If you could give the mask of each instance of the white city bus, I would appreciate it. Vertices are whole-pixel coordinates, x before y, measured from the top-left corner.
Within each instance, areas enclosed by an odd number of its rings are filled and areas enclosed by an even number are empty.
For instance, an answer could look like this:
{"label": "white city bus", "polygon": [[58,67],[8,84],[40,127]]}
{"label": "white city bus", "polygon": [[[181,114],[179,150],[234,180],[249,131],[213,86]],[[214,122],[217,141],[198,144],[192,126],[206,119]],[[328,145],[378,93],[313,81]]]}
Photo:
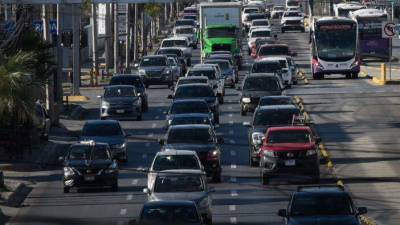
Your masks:
{"label": "white city bus", "polygon": [[310,37],[310,41],[312,52],[311,68],[313,77],[315,79],[323,79],[324,75],[337,74],[341,74],[346,75],[346,78],[357,78],[360,71],[360,62],[358,56],[358,39],[357,22],[349,18],[341,17],[324,17],[320,18],[314,18],[312,25],[311,23]]}
{"label": "white city bus", "polygon": [[342,3],[338,3],[333,5],[334,11],[335,16],[337,17],[341,17],[341,16],[345,17],[349,17],[349,13],[357,10],[366,8],[366,6],[358,2],[344,2]]}

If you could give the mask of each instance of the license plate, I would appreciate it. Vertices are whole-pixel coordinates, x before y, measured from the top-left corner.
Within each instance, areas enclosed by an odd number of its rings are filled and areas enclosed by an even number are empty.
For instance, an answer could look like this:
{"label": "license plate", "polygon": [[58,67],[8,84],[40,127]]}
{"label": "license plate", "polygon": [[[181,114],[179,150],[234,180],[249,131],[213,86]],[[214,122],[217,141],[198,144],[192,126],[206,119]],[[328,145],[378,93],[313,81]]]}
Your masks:
{"label": "license plate", "polygon": [[85,181],[94,181],[95,179],[95,177],[93,176],[86,176],[84,177]]}
{"label": "license plate", "polygon": [[124,113],[126,111],[122,109],[119,109],[115,111],[118,113]]}
{"label": "license plate", "polygon": [[285,166],[295,166],[296,165],[296,161],[294,160],[285,160],[284,164],[285,162]]}

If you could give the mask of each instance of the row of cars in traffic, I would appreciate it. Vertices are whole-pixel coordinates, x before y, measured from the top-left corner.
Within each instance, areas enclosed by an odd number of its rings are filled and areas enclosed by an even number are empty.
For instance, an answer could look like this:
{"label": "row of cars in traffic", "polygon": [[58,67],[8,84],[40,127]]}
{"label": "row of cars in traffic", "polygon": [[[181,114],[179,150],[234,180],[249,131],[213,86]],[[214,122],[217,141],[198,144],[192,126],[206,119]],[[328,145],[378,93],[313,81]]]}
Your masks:
{"label": "row of cars in traffic", "polygon": [[[64,163],[63,172],[64,193],[68,193],[73,187],[100,186],[110,187],[114,191],[118,191],[118,162],[128,162],[127,148],[129,133],[125,132],[117,120],[134,118],[142,120],[142,113],[149,110],[147,88],[151,85],[167,85],[173,93],[165,97],[173,100],[165,113],[165,135],[158,140],[161,150],[155,155],[149,168],[139,169],[147,174],[147,184],[143,191],[149,200],[144,205],[138,219],[139,224],[212,224],[213,220],[211,195],[215,190],[209,187],[209,182],[220,183],[222,178],[221,146],[225,139],[217,132],[220,125],[220,112],[219,105],[224,103],[225,87],[236,88],[240,91],[239,102],[242,115],[253,112],[250,122],[244,122],[243,126],[248,128],[249,154],[249,165],[259,167],[262,184],[268,184],[273,177],[291,177],[298,175],[310,177],[312,182],[319,183],[320,175],[319,167],[320,163],[318,147],[320,140],[291,97],[284,95],[286,89],[296,82],[297,66],[293,59],[294,53],[289,50],[289,46],[280,43],[272,36],[269,19],[260,19],[249,27],[250,35],[258,29],[270,32],[264,36],[249,36],[251,53],[255,52],[256,60],[239,85],[239,65],[230,51],[217,50],[207,55],[201,64],[192,65],[192,55],[191,50],[197,47],[196,31],[197,27],[197,8],[194,6],[183,9],[182,19],[175,21],[174,36],[164,39],[154,55],[144,56],[136,66],[139,73],[114,75],[100,98],[100,120],[87,121],[84,125],[78,143],[71,145],[66,156],[61,159]],[[366,208],[355,208],[349,194],[340,187],[314,186],[300,188],[292,195],[288,208],[279,211],[278,215],[284,217],[287,224],[323,224],[325,220],[342,224],[357,224],[359,215],[366,213]]]}

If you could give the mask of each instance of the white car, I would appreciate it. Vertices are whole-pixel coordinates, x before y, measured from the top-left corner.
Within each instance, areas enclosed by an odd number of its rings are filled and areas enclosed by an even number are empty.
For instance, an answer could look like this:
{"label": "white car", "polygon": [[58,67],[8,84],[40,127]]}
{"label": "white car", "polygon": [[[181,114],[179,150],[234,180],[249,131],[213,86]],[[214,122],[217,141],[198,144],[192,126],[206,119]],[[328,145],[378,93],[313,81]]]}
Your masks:
{"label": "white car", "polygon": [[212,77],[208,77],[210,82],[211,83],[213,88],[218,96],[219,102],[222,104],[224,102],[225,88],[225,81],[223,77],[222,76],[222,72],[220,68],[217,64],[197,64],[188,71],[186,76],[196,76],[201,75],[194,71],[205,70],[214,70],[216,75]]}
{"label": "white car", "polygon": [[177,36],[188,37],[193,48],[196,49],[197,47],[198,41],[196,28],[195,28],[191,26],[181,26],[173,28],[173,32],[174,36]]}
{"label": "white car", "polygon": [[274,6],[271,12],[271,18],[280,18],[283,14],[285,11],[285,6],[281,6],[277,5],[275,6]]}
{"label": "white car", "polygon": [[160,48],[179,48],[181,49],[183,53],[185,58],[187,58],[187,65],[189,66],[191,65],[192,49],[190,41],[188,37],[180,36],[177,36],[173,37],[164,39],[161,43]]}
{"label": "white car", "polygon": [[295,74],[293,74],[293,71],[289,64],[287,56],[273,56],[264,58],[263,59],[259,61],[266,62],[271,61],[275,61],[279,62],[281,69],[281,73],[280,75],[282,80],[284,84],[290,87],[290,86],[294,84],[294,80]]}
{"label": "white car", "polygon": [[251,29],[256,28],[271,28],[271,27],[270,23],[268,19],[254,19],[251,24],[250,30]]}
{"label": "white car", "polygon": [[157,173],[161,171],[170,170],[188,170],[186,169],[204,171],[204,168],[196,152],[187,150],[174,150],[168,149],[161,152],[157,152],[150,167],[148,171],[147,188],[151,189],[154,183],[155,178]]}
{"label": "white car", "polygon": [[264,39],[268,38],[272,38],[272,32],[270,28],[255,28],[250,31],[248,37],[248,51],[249,55],[251,54],[251,50],[253,42],[258,38],[262,38]]}
{"label": "white car", "polygon": [[287,30],[300,30],[301,32],[305,32],[304,21],[304,16],[302,12],[300,11],[285,11],[281,19],[281,32],[283,33]]}
{"label": "white car", "polygon": [[287,6],[286,9],[286,11],[301,11],[300,6]]}
{"label": "white car", "polygon": [[251,13],[261,12],[259,8],[257,7],[245,7],[242,11],[242,24],[245,24],[246,21],[245,20],[247,15]]}

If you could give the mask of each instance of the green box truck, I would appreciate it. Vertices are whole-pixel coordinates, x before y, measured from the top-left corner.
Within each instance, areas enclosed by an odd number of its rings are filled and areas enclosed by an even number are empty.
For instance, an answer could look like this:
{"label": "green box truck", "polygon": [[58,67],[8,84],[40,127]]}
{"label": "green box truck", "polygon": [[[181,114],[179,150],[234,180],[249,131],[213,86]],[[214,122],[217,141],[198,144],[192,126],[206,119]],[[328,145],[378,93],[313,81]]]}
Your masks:
{"label": "green box truck", "polygon": [[242,4],[238,2],[220,2],[216,3],[200,3],[200,34],[201,56],[202,61],[209,54],[214,51],[230,51],[235,57],[239,69],[241,68],[242,60],[241,48],[242,44],[242,31],[241,14]]}

